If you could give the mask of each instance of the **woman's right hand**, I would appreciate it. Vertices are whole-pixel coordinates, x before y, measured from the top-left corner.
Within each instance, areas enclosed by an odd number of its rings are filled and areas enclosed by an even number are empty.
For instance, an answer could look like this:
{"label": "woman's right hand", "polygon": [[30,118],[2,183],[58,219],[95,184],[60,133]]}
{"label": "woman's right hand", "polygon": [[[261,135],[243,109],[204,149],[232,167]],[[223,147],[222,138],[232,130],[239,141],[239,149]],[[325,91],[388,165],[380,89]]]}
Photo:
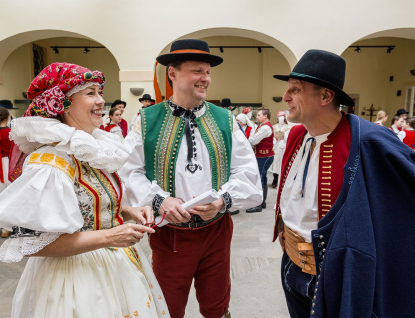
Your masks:
{"label": "woman's right hand", "polygon": [[155,233],[155,230],[149,227],[143,225],[128,223],[129,224],[124,224],[104,231],[107,245],[105,246],[110,247],[122,247],[120,248],[128,247],[135,244],[140,241],[141,238],[143,238],[145,232],[150,233]]}

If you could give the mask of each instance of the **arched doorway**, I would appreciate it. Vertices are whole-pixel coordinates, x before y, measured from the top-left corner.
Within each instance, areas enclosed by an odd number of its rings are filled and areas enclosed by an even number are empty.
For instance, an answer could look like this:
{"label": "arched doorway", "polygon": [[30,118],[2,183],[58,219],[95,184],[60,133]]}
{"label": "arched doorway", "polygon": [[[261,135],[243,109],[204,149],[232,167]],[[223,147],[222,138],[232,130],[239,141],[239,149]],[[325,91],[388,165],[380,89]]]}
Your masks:
{"label": "arched doorway", "polygon": [[357,98],[357,104],[354,110],[354,113],[367,120],[375,121],[377,110],[385,110],[389,115],[390,120],[399,108],[404,108],[409,112],[411,116],[415,115],[415,78],[411,71],[415,69],[415,28],[405,28],[380,31],[366,36],[352,43],[349,48],[345,49],[341,56],[346,60],[347,64],[345,90],[353,96]]}
{"label": "arched doorway", "polygon": [[65,62],[78,64],[94,70],[99,70],[105,74],[107,80],[104,97],[109,104],[120,96],[119,67],[117,61],[111,52],[104,46],[100,43],[80,34],[65,31],[51,30],[41,30],[22,33],[0,41],[0,68],[1,72],[0,83],[0,99],[7,99],[12,101],[16,109],[11,110],[12,115],[18,117],[24,114],[30,101],[25,98],[24,95],[32,80],[42,68],[54,62]]}

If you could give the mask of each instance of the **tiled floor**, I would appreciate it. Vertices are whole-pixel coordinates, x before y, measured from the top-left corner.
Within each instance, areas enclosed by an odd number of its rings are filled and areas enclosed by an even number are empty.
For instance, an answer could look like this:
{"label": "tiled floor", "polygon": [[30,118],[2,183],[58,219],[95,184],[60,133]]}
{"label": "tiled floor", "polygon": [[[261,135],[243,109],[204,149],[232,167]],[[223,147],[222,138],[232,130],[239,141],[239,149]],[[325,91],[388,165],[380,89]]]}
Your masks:
{"label": "tiled floor", "polygon": [[[276,318],[289,317],[280,280],[280,264],[282,253],[278,243],[271,243],[274,223],[273,207],[276,197],[276,190],[269,188],[267,203],[267,208],[260,213],[247,213],[243,211],[233,216],[234,230],[232,245],[231,267],[232,288],[230,310],[233,318]],[[10,317],[11,301],[20,276],[26,261],[21,262],[12,264],[0,263],[0,318]],[[202,317],[199,312],[194,290],[192,289],[186,311],[185,318],[198,318]],[[144,239],[142,243],[146,252],[151,253],[147,243]],[[5,240],[0,239],[0,244]]]}

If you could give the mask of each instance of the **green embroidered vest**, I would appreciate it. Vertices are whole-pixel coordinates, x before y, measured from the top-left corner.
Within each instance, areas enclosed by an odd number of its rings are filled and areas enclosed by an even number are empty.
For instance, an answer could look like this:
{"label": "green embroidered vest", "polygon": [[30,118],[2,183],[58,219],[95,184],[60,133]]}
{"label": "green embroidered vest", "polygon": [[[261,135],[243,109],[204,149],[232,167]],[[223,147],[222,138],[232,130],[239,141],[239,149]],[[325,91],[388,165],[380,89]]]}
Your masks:
{"label": "green embroidered vest", "polygon": [[[173,116],[167,101],[163,102],[147,108],[142,109],[141,113],[142,135],[146,166],[146,172],[147,178],[151,181],[155,180],[164,191],[170,192],[171,196],[175,197],[175,169],[177,157],[185,130],[185,122],[184,118]],[[215,105],[206,102],[206,108],[205,112],[202,116],[195,119],[197,125],[210,156],[212,171],[212,188],[218,191],[222,185],[228,181],[230,174],[230,164],[232,148],[232,142],[233,120],[231,112]]]}

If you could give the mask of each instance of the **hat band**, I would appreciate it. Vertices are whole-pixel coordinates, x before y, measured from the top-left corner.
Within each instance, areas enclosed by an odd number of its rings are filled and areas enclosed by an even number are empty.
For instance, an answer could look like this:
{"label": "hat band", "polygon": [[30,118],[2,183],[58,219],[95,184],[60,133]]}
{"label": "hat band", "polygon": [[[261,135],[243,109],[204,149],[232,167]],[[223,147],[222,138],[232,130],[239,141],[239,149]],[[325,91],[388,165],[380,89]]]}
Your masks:
{"label": "hat band", "polygon": [[304,77],[310,78],[318,80],[320,80],[320,79],[309,75],[293,72],[291,72],[290,75]]}
{"label": "hat band", "polygon": [[178,50],[170,52],[171,54],[176,53],[197,53],[210,54],[210,52],[199,50],[183,49],[185,50]]}

